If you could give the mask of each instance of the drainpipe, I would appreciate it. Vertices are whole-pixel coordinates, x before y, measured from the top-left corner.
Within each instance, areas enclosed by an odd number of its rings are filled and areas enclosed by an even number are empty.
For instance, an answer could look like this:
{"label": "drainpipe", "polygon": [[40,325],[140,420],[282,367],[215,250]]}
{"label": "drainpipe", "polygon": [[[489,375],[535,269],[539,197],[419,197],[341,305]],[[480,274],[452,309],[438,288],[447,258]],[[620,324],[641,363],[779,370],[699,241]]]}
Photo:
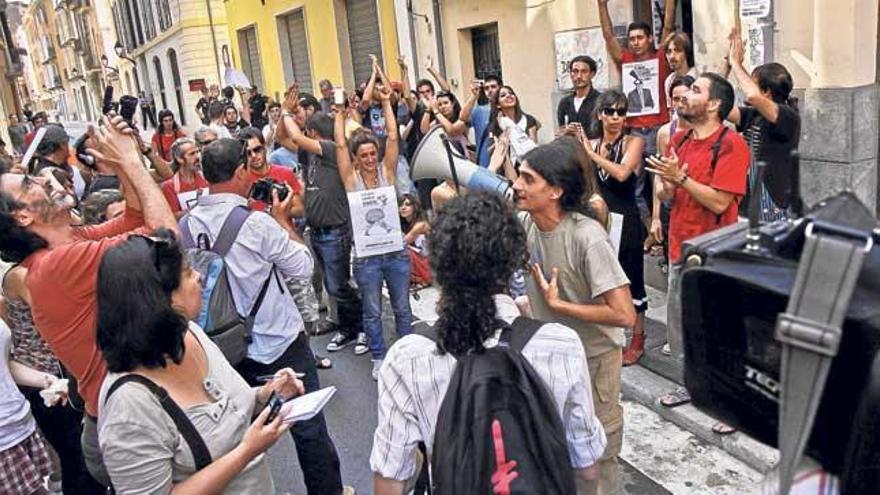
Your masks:
{"label": "drainpipe", "polygon": [[223,84],[223,78],[221,74],[220,63],[218,52],[218,46],[215,31],[212,11],[211,6],[211,0],[205,0],[207,10],[210,29],[214,56],[215,60],[215,64],[217,71],[218,79],[218,83],[221,87]]}
{"label": "drainpipe", "polygon": [[443,38],[443,33],[440,6],[440,0],[433,0],[433,14],[435,26],[437,50],[437,56],[438,70],[446,78],[445,53]]}
{"label": "drainpipe", "polygon": [[[413,87],[419,79],[419,66],[417,40],[413,19],[412,0],[407,0],[406,6],[407,10],[407,17],[411,47],[411,52],[410,54],[413,74],[415,79],[411,82]],[[878,70],[880,70],[880,63],[878,63]]]}

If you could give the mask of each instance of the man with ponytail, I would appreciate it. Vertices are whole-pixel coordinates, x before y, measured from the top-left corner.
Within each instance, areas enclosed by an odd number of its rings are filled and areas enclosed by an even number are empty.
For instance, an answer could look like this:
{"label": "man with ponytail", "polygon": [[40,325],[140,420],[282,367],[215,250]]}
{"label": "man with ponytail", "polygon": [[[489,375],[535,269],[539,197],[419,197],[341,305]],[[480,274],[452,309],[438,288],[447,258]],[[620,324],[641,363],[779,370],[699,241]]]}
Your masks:
{"label": "man with ponytail", "polygon": [[549,144],[534,149],[525,156],[520,168],[520,175],[514,184],[516,205],[522,211],[520,219],[526,231],[530,260],[531,277],[528,281],[528,293],[532,315],[539,320],[560,323],[576,331],[586,353],[596,414],[607,435],[607,446],[598,464],[597,494],[618,493],[617,457],[622,446],[623,426],[623,410],[619,402],[622,361],[622,350],[625,344],[624,328],[634,326],[636,315],[627,279],[603,226],[596,220],[587,203],[593,192],[585,178],[578,160],[568,147],[557,144]]}
{"label": "man with ponytail", "polygon": [[[473,359],[490,358],[506,346],[497,345],[506,338],[501,328],[511,326],[516,333],[519,310],[507,291],[508,283],[514,271],[524,268],[527,261],[526,233],[510,207],[498,197],[481,192],[453,198],[438,214],[429,233],[430,261],[436,283],[442,290],[436,326],[436,341],[418,333],[404,336],[390,348],[378,375],[378,425],[374,435],[370,464],[374,474],[374,493],[381,495],[406,494],[406,482],[418,475],[417,444],[423,441],[431,463],[443,462],[442,450],[449,447],[453,432],[438,428],[438,416],[446,394],[456,392],[454,372],[460,366],[467,370]],[[543,383],[548,402],[558,414],[555,424],[565,431],[563,453],[572,471],[578,493],[591,493],[590,484],[596,476],[595,465],[605,450],[606,440],[602,427],[595,413],[586,356],[577,335],[572,329],[557,323],[546,323],[537,328],[519,352]],[[516,487],[529,479],[525,454],[514,451],[517,444],[506,439],[501,449],[519,463],[512,469],[517,474],[503,483]],[[452,488],[433,463],[432,478],[436,493],[476,493],[474,486]],[[441,469],[460,469],[455,483],[465,483],[475,466],[444,464]],[[511,435],[512,424],[508,422],[503,434]],[[545,486],[541,493],[559,493]],[[562,465],[554,464],[556,473]],[[533,433],[542,438],[545,432]],[[511,336],[509,347],[515,347]]]}

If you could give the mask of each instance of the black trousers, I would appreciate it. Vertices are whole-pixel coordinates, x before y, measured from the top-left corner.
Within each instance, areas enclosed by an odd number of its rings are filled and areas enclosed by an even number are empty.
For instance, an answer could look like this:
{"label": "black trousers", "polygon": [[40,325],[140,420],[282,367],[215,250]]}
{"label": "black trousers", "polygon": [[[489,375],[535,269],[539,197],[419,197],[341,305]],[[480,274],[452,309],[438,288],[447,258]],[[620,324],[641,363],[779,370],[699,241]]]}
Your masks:
{"label": "black trousers", "polygon": [[47,408],[39,394],[39,389],[28,387],[19,387],[30,403],[32,413],[39,428],[60,459],[62,472],[62,489],[65,494],[104,494],[107,489],[92,478],[85,465],[80,441],[83,413],[75,410],[69,405],[59,405]]}
{"label": "black trousers", "polygon": [[[323,412],[311,419],[297,423],[289,430],[293,436],[308,495],[334,495],[342,493],[342,487],[339,458],[334,444],[329,435]],[[246,381],[253,386],[260,385],[256,378],[261,375],[274,374],[277,370],[288,367],[306,375],[302,379],[306,393],[314,391],[320,388],[314,356],[309,345],[309,336],[304,330],[277,360],[267,365],[246,358],[236,368]]]}

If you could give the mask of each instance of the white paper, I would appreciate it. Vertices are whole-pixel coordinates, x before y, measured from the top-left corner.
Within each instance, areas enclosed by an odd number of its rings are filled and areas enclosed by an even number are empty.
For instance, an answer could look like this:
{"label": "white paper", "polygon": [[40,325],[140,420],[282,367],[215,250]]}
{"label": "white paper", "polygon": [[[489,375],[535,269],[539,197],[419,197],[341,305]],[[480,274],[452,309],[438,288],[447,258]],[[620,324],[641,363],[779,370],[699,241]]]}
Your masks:
{"label": "white paper", "polygon": [[750,17],[759,18],[765,17],[769,14],[770,6],[770,0],[740,0],[740,16],[743,18],[752,18]]}
{"label": "white paper", "polygon": [[765,49],[763,28],[759,25],[752,25],[748,27],[746,35],[746,47],[745,45],[749,65],[752,67],[756,67],[764,64],[764,57]]}
{"label": "white paper", "polygon": [[284,403],[280,412],[285,423],[304,421],[309,420],[320,412],[326,405],[336,392],[336,386],[329,386],[319,390],[297,397]]}
{"label": "white paper", "polygon": [[601,28],[580,29],[560,32],[555,33],[556,73],[557,87],[562,90],[572,89],[568,66],[571,59],[579,55],[588,55],[597,62],[597,72],[593,78],[592,86],[599,90],[607,89],[610,85],[610,78],[607,52]]}
{"label": "white paper", "polygon": [[348,197],[353,229],[356,257],[364,257],[385,254],[403,249],[403,236],[398,211],[396,192],[392,185],[378,188],[348,193]]}
{"label": "white paper", "polygon": [[178,200],[182,211],[186,212],[192,209],[197,203],[200,196],[209,194],[208,188],[204,188],[200,189],[197,189],[190,191],[178,193]]}
{"label": "white paper", "polygon": [[649,60],[639,61],[622,64],[621,76],[624,94],[626,95],[628,104],[627,113],[628,117],[644,115],[654,115],[660,113],[660,91],[661,83],[659,75],[659,60],[655,58]]}
{"label": "white paper", "polygon": [[614,249],[615,253],[619,255],[620,244],[622,235],[622,231],[624,218],[623,215],[615,213],[609,213],[610,221],[609,239]]}

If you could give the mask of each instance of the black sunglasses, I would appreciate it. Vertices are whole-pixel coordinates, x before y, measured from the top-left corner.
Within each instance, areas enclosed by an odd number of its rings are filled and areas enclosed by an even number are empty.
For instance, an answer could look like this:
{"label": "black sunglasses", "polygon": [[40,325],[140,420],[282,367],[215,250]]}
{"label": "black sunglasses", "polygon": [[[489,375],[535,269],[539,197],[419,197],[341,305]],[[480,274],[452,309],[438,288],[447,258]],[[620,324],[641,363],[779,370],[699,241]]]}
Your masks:
{"label": "black sunglasses", "polygon": [[603,110],[602,108],[602,113],[607,116],[617,115],[622,117],[626,116],[627,110],[624,108],[604,108]]}

